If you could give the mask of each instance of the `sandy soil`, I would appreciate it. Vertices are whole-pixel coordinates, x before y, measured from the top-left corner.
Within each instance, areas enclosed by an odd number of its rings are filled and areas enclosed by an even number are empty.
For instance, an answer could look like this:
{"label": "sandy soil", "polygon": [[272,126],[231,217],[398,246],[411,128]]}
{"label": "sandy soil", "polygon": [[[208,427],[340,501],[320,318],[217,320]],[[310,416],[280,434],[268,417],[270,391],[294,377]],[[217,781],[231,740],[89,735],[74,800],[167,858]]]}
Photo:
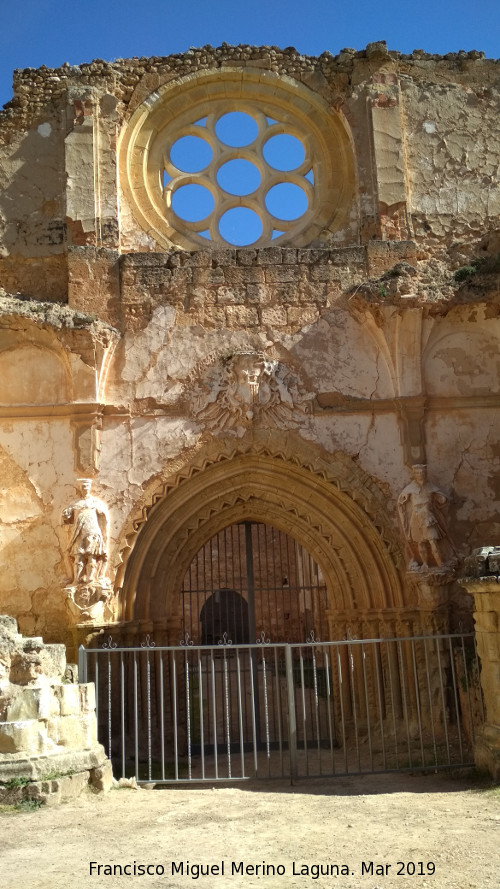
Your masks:
{"label": "sandy soil", "polygon": [[[302,889],[388,889],[411,886],[417,889],[497,889],[500,884],[500,791],[472,785],[470,780],[443,775],[412,777],[400,774],[307,781],[293,787],[280,782],[135,791],[131,789],[115,790],[105,796],[88,796],[62,806],[27,812],[4,812],[0,817],[0,884],[3,889],[94,889],[98,887],[172,889],[200,886],[209,889],[239,889],[243,887]],[[134,861],[160,871],[149,875],[109,875],[104,871],[90,875],[90,861],[100,865],[134,865]],[[344,873],[315,876],[314,865],[344,867]],[[212,867],[211,875],[196,876],[196,867],[188,874],[186,862]],[[286,870],[282,875],[250,870],[264,863]],[[232,862],[249,870],[232,874]],[[172,861],[179,870],[172,875]]]}

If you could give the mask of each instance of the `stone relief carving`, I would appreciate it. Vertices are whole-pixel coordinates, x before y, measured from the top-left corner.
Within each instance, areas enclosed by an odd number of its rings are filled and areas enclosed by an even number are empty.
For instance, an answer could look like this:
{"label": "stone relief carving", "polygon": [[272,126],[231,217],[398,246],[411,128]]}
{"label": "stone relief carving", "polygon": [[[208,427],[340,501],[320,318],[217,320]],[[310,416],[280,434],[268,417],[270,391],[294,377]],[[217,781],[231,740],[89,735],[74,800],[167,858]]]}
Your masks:
{"label": "stone relief carving", "polygon": [[257,351],[248,350],[236,352],[209,368],[200,382],[193,391],[192,400],[194,415],[214,432],[219,432],[237,427],[245,427],[256,421],[267,427],[290,428],[298,425],[309,410],[313,394],[304,391],[296,375],[277,360]]}
{"label": "stone relief carving", "polygon": [[91,494],[92,479],[78,479],[82,496],[72,505],[63,511],[63,524],[72,526],[72,532],[68,547],[68,554],[71,562],[73,575],[71,584],[65,587],[67,608],[76,622],[101,621],[112,618],[111,595],[111,584],[106,574],[108,546],[109,513],[105,503]]}
{"label": "stone relief carving", "polygon": [[450,498],[427,480],[427,467],[423,464],[414,464],[412,468],[413,479],[400,494],[398,500],[398,512],[409,550],[409,570],[432,570],[449,568],[453,560],[454,553],[447,529],[446,507]]}

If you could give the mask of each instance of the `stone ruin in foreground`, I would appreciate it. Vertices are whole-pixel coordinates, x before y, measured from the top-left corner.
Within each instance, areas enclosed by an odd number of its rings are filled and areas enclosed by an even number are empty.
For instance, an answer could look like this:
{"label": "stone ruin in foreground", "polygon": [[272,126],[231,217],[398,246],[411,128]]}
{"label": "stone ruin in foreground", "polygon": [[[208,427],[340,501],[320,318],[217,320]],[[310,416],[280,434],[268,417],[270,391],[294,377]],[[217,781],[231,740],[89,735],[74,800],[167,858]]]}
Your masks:
{"label": "stone ruin in foreground", "polygon": [[71,670],[67,671],[65,645],[44,643],[40,637],[27,638],[18,633],[16,620],[4,615],[0,619],[0,804],[13,804],[29,800],[53,804],[77,796],[88,786],[97,791],[110,789],[112,779],[111,766],[102,746],[97,741],[94,684],[78,684],[71,681]]}

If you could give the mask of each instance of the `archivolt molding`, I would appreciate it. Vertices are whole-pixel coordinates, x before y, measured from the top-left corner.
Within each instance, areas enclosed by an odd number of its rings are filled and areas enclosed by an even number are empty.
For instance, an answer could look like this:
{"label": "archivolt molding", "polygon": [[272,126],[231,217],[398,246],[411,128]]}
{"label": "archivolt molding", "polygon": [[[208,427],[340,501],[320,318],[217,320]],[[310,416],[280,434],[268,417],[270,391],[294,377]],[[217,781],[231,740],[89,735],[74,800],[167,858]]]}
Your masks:
{"label": "archivolt molding", "polygon": [[352,609],[397,608],[403,605],[402,578],[403,560],[398,536],[386,515],[387,500],[377,484],[344,453],[329,455],[318,446],[304,441],[295,433],[255,432],[243,441],[213,439],[184,465],[174,467],[149,495],[149,504],[130,520],[121,552],[123,562],[117,574],[117,586],[121,585],[122,620],[166,618],[167,604],[174,601],[190,562],[200,547],[218,531],[234,522],[246,520],[263,521],[285,531],[305,546],[321,567],[333,596],[336,610]]}

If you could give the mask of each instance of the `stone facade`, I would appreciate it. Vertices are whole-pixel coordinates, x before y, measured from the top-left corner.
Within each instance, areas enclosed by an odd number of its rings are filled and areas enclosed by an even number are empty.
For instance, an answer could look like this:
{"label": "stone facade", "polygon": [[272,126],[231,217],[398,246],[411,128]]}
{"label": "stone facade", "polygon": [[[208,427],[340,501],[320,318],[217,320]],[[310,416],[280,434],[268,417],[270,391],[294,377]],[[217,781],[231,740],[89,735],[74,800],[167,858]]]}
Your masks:
{"label": "stone facade", "polygon": [[[327,591],[330,632],[383,635],[472,626],[471,601],[455,581],[455,565],[473,546],[500,545],[499,439],[500,241],[499,129],[500,64],[477,53],[402,55],[377,42],[362,50],[310,58],[268,47],[208,47],[177,56],[15,72],[13,99],[0,114],[0,431],[2,572],[0,578],[0,609],[16,617],[22,632],[65,642],[74,658],[76,644],[103,629],[131,638],[152,630],[167,643],[179,642],[178,597],[187,568],[207,541],[225,527],[246,520],[267,523],[298,540],[320,567]],[[188,227],[177,233],[154,172],[158,133],[183,125],[183,114],[226,96],[230,111],[247,102],[282,113],[285,129],[295,108],[299,136],[310,123],[315,196],[301,227],[255,246],[201,245]],[[108,510],[105,569],[100,588],[72,591],[72,536],[61,516],[77,499],[78,478],[93,479],[93,494]],[[435,552],[428,560],[412,556],[397,503],[416,465],[427,465],[429,491],[438,492],[446,507],[441,530],[429,532],[418,552]]]}

